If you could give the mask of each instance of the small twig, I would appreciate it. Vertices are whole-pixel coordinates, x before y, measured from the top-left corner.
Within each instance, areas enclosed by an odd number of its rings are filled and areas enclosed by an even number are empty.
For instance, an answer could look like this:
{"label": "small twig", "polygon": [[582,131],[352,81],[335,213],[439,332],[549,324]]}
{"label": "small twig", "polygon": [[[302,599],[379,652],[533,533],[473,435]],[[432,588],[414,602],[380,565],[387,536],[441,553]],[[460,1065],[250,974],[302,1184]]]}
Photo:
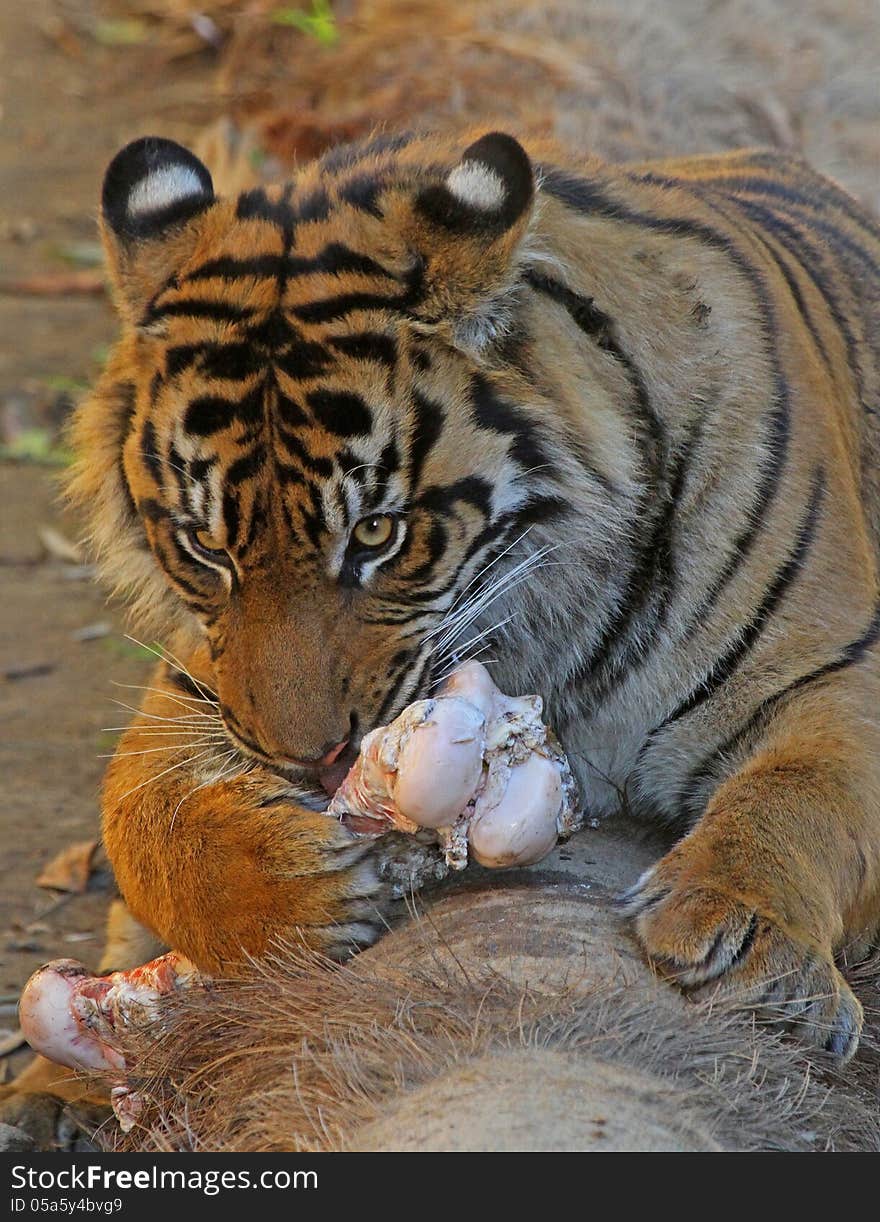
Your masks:
{"label": "small twig", "polygon": [[81,271],[39,274],[21,278],[0,280],[0,294],[8,295],[51,296],[84,295],[96,295],[105,293],[105,282],[103,272],[90,271]]}

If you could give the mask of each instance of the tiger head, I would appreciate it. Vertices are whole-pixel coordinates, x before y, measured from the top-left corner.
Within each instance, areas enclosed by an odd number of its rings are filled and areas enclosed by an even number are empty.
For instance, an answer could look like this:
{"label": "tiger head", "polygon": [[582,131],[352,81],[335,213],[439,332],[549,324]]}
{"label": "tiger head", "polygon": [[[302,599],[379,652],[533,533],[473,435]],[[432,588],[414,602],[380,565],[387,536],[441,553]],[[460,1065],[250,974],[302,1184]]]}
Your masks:
{"label": "tiger head", "polygon": [[101,383],[75,425],[74,495],[89,508],[99,554],[112,583],[137,598],[136,613],[166,635],[172,621],[206,637],[219,701],[230,737],[247,753],[273,766],[316,766],[424,692],[450,654],[449,613],[475,575],[528,527],[561,511],[545,472],[553,465],[539,420],[522,405],[526,394],[515,358],[517,284],[528,252],[536,183],[528,155],[512,137],[493,132],[463,148],[441,140],[382,137],[330,153],[285,184],[218,199],[208,170],[192,153],[167,140],[147,138],[125,147],[107,169],[101,224],[123,334]]}

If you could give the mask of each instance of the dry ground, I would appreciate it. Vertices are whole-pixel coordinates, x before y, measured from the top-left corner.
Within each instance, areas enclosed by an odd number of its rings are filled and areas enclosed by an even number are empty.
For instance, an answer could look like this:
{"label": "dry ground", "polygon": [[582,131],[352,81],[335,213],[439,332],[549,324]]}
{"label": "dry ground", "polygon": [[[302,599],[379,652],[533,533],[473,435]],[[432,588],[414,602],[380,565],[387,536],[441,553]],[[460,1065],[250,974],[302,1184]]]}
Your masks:
{"label": "dry ground", "polygon": [[[880,91],[877,86],[880,19],[875,0],[582,0],[533,4],[523,0],[338,2],[338,40],[332,45],[265,18],[278,4],[171,0],[32,0],[25,6],[5,0],[0,15],[0,444],[35,428],[50,437],[81,385],[93,375],[113,332],[111,312],[101,294],[27,295],[11,290],[13,280],[69,272],[62,255],[90,264],[96,199],[103,168],[121,143],[148,130],[185,140],[221,114],[274,117],[255,121],[271,152],[304,155],[374,123],[449,123],[490,115],[514,128],[537,127],[605,155],[623,157],[769,143],[797,146],[871,206],[880,206]],[[62,953],[96,961],[110,879],[99,871],[88,894],[62,903],[33,883],[43,864],[70,842],[96,837],[100,756],[113,742],[101,727],[121,724],[110,682],[142,683],[147,663],[120,635],[120,616],[106,609],[98,592],[58,560],[45,560],[37,530],[58,520],[51,467],[0,460],[0,1038],[15,1026],[15,998],[25,978],[42,960]],[[82,643],[72,634],[98,622],[111,625],[108,634]],[[191,14],[207,15],[213,24],[194,31]]]}

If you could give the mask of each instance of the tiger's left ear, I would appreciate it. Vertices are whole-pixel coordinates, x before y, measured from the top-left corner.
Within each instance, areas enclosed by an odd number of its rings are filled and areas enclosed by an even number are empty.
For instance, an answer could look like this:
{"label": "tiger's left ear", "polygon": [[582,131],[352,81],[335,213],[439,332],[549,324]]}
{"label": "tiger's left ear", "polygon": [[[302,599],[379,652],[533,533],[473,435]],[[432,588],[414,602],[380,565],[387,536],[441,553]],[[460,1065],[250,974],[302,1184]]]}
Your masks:
{"label": "tiger's left ear", "polygon": [[126,146],[114,157],[105,174],[102,195],[102,234],[118,305],[134,321],[155,292],[191,250],[198,236],[199,219],[216,200],[209,171],[195,155],[174,141],[148,136]]}
{"label": "tiger's left ear", "polygon": [[470,145],[442,181],[420,188],[412,202],[406,240],[425,260],[424,293],[413,313],[426,323],[450,324],[454,332],[466,336],[468,343],[479,345],[481,333],[487,339],[500,320],[500,315],[490,316],[489,309],[502,308],[518,271],[517,257],[531,217],[535,194],[534,172],[527,153],[512,136],[493,131]]}

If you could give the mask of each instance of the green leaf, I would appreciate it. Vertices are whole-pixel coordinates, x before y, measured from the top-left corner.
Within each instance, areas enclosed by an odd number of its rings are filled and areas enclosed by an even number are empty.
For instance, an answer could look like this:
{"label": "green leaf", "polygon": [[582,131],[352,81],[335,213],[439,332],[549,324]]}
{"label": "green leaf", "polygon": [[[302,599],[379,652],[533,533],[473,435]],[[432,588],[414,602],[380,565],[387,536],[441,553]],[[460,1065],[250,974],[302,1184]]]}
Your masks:
{"label": "green leaf", "polygon": [[103,262],[103,248],[99,242],[82,240],[60,243],[52,248],[53,255],[58,259],[71,265],[85,267],[100,267]]}
{"label": "green leaf", "polygon": [[312,0],[311,12],[291,7],[281,7],[271,11],[270,18],[274,24],[293,27],[312,37],[322,45],[328,47],[335,45],[339,39],[339,33],[329,0]]}
{"label": "green leaf", "polygon": [[23,430],[10,441],[0,446],[0,460],[37,463],[42,465],[61,466],[69,465],[73,458],[72,454],[62,447],[54,445],[51,432],[46,429],[33,428]]}
{"label": "green leaf", "polygon": [[145,22],[137,18],[121,18],[119,19],[105,19],[96,21],[92,30],[95,40],[103,45],[112,46],[128,46],[142,44],[148,38],[148,28]]}
{"label": "green leaf", "polygon": [[117,656],[137,659],[141,661],[154,663],[158,661],[157,654],[145,646],[140,645],[125,638],[111,635],[101,639],[101,644],[112,653]]}

